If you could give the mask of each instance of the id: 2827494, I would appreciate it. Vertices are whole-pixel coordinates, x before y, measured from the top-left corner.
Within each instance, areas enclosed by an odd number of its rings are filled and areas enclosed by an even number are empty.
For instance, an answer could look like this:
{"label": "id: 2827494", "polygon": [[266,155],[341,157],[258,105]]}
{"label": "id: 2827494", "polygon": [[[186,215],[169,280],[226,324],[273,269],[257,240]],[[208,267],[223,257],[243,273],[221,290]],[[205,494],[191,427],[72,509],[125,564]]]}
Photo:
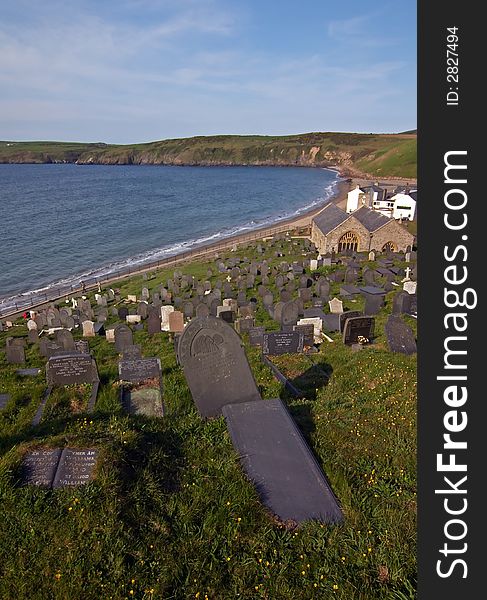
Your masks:
{"label": "id: 2827494", "polygon": [[447,89],[446,98],[447,106],[458,106],[459,102],[459,50],[458,52],[459,44],[458,27],[447,27],[446,43],[446,73]]}

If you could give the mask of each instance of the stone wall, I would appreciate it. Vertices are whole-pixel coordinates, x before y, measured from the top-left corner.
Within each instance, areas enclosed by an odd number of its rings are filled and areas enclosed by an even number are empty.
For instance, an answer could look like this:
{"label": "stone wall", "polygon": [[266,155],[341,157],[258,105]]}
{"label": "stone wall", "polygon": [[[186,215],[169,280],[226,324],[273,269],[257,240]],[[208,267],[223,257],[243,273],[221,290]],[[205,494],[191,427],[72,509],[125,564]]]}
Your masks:
{"label": "stone wall", "polygon": [[410,233],[400,224],[391,218],[390,222],[385,225],[372,234],[371,245],[371,250],[381,251],[384,245],[385,244],[390,241],[394,243],[396,251],[403,251],[405,252],[408,246],[412,246],[414,241],[414,236]]}

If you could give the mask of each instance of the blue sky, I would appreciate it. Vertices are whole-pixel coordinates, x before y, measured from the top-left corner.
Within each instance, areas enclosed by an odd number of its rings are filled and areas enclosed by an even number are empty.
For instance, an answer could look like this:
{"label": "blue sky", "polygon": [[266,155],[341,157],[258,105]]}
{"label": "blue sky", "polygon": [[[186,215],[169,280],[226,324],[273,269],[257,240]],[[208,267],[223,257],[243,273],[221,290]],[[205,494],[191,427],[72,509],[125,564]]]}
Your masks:
{"label": "blue sky", "polygon": [[307,0],[46,0],[0,0],[0,140],[59,140],[128,143],[198,135],[246,133],[281,135],[312,131],[396,132],[416,128],[416,2],[411,0],[349,0],[345,1]]}

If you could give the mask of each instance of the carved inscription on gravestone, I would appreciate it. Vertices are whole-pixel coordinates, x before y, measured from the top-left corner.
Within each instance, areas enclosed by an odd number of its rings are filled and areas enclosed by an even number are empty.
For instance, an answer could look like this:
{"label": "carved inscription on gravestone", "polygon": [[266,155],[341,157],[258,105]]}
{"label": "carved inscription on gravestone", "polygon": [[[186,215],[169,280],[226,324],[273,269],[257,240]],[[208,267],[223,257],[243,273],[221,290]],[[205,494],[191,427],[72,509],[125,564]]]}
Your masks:
{"label": "carved inscription on gravestone", "polygon": [[54,356],[49,359],[46,366],[46,377],[49,386],[62,386],[83,383],[92,383],[99,380],[95,361],[90,355],[78,354],[72,354],[70,355]]}

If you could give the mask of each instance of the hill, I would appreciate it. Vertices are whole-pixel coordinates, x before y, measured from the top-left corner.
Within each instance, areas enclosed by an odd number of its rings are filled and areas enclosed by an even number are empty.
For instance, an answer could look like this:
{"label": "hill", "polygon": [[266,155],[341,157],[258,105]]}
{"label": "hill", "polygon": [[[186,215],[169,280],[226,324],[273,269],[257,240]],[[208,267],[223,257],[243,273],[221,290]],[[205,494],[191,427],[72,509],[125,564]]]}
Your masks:
{"label": "hill", "polygon": [[123,164],[229,166],[238,165],[337,167],[343,175],[416,178],[416,133],[386,134],[369,134],[317,132],[286,136],[244,136],[230,135],[208,136],[164,140],[141,144],[119,145],[99,143],[81,143],[40,141],[34,142],[0,142],[0,163],[66,163],[119,165]]}

